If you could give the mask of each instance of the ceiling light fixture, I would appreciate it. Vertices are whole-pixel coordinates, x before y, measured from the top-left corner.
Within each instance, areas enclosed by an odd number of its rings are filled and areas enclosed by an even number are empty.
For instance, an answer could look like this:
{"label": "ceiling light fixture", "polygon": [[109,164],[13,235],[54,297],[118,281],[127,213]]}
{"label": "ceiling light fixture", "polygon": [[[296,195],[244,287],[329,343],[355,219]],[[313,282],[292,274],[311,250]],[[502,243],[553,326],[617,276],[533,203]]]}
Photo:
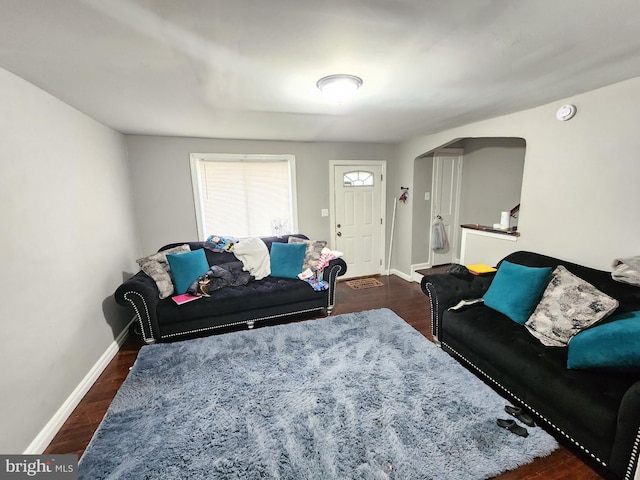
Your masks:
{"label": "ceiling light fixture", "polygon": [[336,100],[341,101],[352,96],[360,88],[363,83],[361,78],[353,75],[345,74],[334,74],[319,79],[316,84],[319,90]]}

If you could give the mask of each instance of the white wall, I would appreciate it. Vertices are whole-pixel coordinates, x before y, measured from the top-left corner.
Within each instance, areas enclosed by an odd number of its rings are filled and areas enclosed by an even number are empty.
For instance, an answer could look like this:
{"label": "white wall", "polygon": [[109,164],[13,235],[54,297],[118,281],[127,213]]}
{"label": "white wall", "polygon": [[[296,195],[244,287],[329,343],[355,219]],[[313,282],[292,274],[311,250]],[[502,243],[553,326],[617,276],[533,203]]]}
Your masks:
{"label": "white wall", "polygon": [[[411,183],[414,160],[422,154],[458,138],[473,137],[520,137],[526,140],[526,148],[519,225],[521,236],[516,248],[531,250],[609,271],[613,258],[640,254],[640,223],[638,219],[640,200],[640,162],[637,155],[640,147],[638,99],[640,95],[640,77],[533,109],[453,129],[436,134],[412,139],[401,144],[396,174],[400,182]],[[397,270],[409,274],[413,241],[424,241],[413,234],[410,209],[399,210],[396,222],[403,235],[396,235],[392,263]],[[555,120],[555,110],[564,103],[574,103],[578,110],[576,117],[566,123]]]}
{"label": "white wall", "polygon": [[[330,230],[329,217],[321,217],[321,209],[329,207],[329,160],[387,160],[390,164],[397,156],[396,146],[381,144],[278,142],[274,141],[226,140],[174,137],[127,136],[126,140],[131,164],[134,186],[135,210],[142,251],[145,255],[152,253],[165,244],[198,239],[189,162],[189,153],[289,154],[295,155],[296,161],[298,212],[298,230],[311,238],[329,240]],[[233,199],[230,198],[228,207],[232,209]]]}
{"label": "white wall", "polygon": [[525,153],[524,140],[515,138],[473,138],[462,141],[464,152],[464,158],[462,178],[462,189],[460,203],[460,224],[476,224],[491,226],[495,223],[500,223],[501,217],[501,212],[510,210],[520,202]]}
{"label": "white wall", "polygon": [[[413,197],[412,206],[412,210],[413,220],[412,221],[413,233],[416,239],[412,246],[412,264],[425,264],[430,261],[431,241],[431,218],[432,200],[433,156],[431,155],[427,157],[416,159],[414,169],[414,178],[413,191],[408,192]],[[425,193],[429,193],[429,200],[425,200]]]}
{"label": "white wall", "polygon": [[0,145],[0,250],[2,273],[0,277],[2,333],[0,337],[0,453],[23,453],[126,325],[131,313],[113,303],[112,295],[126,272],[133,270],[132,260],[138,252],[133,223],[128,165],[123,137],[11,73],[0,68],[0,130],[2,134]]}

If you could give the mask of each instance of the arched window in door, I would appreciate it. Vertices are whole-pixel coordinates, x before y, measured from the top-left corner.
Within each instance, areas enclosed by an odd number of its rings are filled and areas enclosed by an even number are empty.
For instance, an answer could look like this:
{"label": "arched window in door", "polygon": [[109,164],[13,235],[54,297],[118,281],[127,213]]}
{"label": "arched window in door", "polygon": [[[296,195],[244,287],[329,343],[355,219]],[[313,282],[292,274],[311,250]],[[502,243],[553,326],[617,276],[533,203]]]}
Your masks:
{"label": "arched window in door", "polygon": [[343,177],[343,182],[345,187],[353,187],[374,186],[374,173],[367,171],[352,171],[344,174]]}

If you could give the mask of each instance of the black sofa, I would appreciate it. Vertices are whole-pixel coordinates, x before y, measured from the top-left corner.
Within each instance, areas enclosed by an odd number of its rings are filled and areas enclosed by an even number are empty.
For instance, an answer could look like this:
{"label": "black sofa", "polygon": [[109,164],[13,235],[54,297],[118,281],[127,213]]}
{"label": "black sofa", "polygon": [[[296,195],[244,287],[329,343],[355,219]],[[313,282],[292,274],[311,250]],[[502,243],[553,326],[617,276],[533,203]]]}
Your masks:
{"label": "black sofa", "polygon": [[[335,303],[335,290],[337,277],[343,275],[347,269],[346,263],[340,257],[330,261],[322,273],[329,286],[328,290],[316,291],[304,280],[269,276],[240,286],[229,286],[210,292],[210,296],[178,306],[170,297],[160,299],[156,282],[142,270],[118,287],[115,293],[115,299],[120,305],[133,307],[137,318],[137,329],[146,343],[176,340],[209,334],[220,328],[245,325],[252,329],[255,322],[269,320],[273,321],[289,319],[321,313],[327,315],[331,313]],[[234,264],[240,262],[230,251],[216,252],[204,247],[204,242],[185,242],[166,245],[160,251],[187,244],[192,251],[204,248],[208,265]],[[270,252],[273,242],[288,242],[289,234],[278,237],[261,237]],[[303,234],[295,237],[307,239]]]}
{"label": "black sofa", "polygon": [[[495,276],[436,274],[423,277],[420,288],[430,298],[433,336],[437,343],[446,351],[506,398],[531,413],[543,427],[565,445],[575,451],[607,477],[630,480],[634,477],[640,446],[640,369],[599,370],[576,370],[567,368],[568,347],[546,347],[527,331],[526,327],[511,320],[504,315],[482,304],[478,304],[455,311],[449,309],[461,300],[483,297]],[[573,273],[620,302],[615,314],[640,310],[640,288],[612,280],[610,272],[601,271],[535,253],[521,251],[509,255],[503,259],[513,263],[533,267],[552,267],[563,265]]]}

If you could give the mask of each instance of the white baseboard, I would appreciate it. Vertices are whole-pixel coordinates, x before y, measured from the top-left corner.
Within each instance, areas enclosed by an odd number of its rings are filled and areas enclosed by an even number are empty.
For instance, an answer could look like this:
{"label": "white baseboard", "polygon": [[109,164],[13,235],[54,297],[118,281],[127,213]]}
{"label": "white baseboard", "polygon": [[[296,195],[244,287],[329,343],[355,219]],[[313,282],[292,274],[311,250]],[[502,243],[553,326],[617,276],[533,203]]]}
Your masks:
{"label": "white baseboard", "polygon": [[111,344],[98,360],[71,394],[26,449],[22,454],[42,454],[85,395],[89,390],[117,353],[129,334],[130,321],[125,328]]}
{"label": "white baseboard", "polygon": [[412,276],[400,271],[395,269],[391,269],[389,273],[392,275],[395,275],[401,278],[406,281],[410,282],[414,281],[413,280]]}
{"label": "white baseboard", "polygon": [[422,263],[411,265],[412,279],[412,281],[419,283],[421,282],[423,275],[417,273],[417,270],[428,269],[432,267],[431,263],[429,262],[424,262],[426,263]]}
{"label": "white baseboard", "polygon": [[432,266],[430,262],[426,262],[422,263],[416,264],[411,265],[412,272],[413,271],[414,271],[422,269],[427,269],[432,267],[430,266]]}

